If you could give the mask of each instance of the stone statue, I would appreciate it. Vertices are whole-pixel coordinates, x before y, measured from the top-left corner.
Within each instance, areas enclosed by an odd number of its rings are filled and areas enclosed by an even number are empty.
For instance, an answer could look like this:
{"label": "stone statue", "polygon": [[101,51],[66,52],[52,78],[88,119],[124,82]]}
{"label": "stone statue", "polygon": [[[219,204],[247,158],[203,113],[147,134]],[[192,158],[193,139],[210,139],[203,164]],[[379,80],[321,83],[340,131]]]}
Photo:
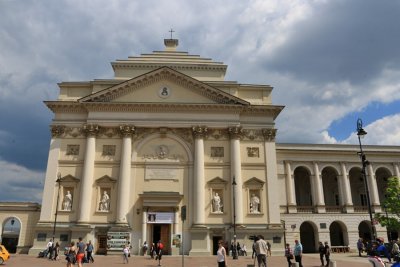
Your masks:
{"label": "stone statue", "polygon": [[67,191],[67,193],[64,197],[63,206],[63,210],[70,211],[72,210],[72,196],[70,192],[71,191]]}
{"label": "stone statue", "polygon": [[103,194],[102,199],[101,199],[99,207],[100,211],[109,211],[109,207],[110,199],[109,194],[108,196],[107,191],[104,191]]}
{"label": "stone statue", "polygon": [[215,193],[212,201],[213,212],[216,213],[220,213],[222,212],[221,207],[222,209],[222,205],[220,197],[218,193]]}
{"label": "stone statue", "polygon": [[259,207],[260,203],[260,199],[254,194],[252,194],[250,204],[250,212],[253,213],[260,213]]}

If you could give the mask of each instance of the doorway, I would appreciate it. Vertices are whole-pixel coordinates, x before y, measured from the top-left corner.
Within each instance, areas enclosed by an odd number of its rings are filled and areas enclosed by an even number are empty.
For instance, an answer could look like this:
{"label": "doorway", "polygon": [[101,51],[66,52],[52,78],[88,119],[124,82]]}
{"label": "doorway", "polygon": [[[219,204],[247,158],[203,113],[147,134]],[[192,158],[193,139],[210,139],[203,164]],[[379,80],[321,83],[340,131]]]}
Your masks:
{"label": "doorway", "polygon": [[157,243],[160,239],[164,246],[163,253],[165,255],[170,255],[171,253],[170,243],[171,231],[171,225],[169,224],[153,224],[152,227],[152,243],[157,244]]}
{"label": "doorway", "polygon": [[218,247],[219,249],[218,242],[219,240],[223,240],[223,237],[221,236],[213,236],[213,255],[217,255]]}

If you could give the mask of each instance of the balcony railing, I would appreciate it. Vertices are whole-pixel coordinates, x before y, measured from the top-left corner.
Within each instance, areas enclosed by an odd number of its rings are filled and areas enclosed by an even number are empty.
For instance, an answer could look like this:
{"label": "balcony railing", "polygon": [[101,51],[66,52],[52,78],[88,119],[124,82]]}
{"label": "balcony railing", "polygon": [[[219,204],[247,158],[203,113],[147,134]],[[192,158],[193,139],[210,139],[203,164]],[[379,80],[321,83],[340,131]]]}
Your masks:
{"label": "balcony railing", "polygon": [[368,211],[368,207],[366,206],[354,206],[354,213],[367,213]]}
{"label": "balcony railing", "polygon": [[327,213],[341,213],[342,211],[342,207],[340,206],[325,206],[325,209]]}
{"label": "balcony railing", "polygon": [[297,213],[314,213],[314,207],[312,206],[297,206]]}

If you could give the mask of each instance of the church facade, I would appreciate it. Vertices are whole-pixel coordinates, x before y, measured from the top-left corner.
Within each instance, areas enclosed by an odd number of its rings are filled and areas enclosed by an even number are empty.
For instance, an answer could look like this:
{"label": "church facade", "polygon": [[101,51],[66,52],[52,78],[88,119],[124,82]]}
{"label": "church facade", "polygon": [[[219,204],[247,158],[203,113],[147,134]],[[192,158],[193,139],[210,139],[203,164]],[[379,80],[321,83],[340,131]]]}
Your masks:
{"label": "church facade", "polygon": [[[44,102],[55,116],[50,126],[52,134],[40,217],[36,226],[30,255],[43,249],[55,230],[55,239],[65,245],[79,237],[94,242],[97,254],[118,252],[129,241],[134,254],[141,254],[142,243],[164,242],[166,254],[212,255],[216,252],[218,239],[226,240],[229,244],[234,238],[251,249],[253,235],[261,234],[271,243],[275,253],[281,253],[285,242],[293,243],[295,239],[301,239],[306,251],[316,252],[318,241],[328,241],[332,246],[353,248],[359,236],[368,238],[371,226],[365,202],[366,198],[357,146],[335,145],[276,144],[275,119],[285,107],[273,104],[271,96],[272,86],[266,85],[242,84],[224,79],[227,68],[223,63],[177,50],[178,39],[165,39],[165,50],[111,62],[116,77],[82,82],[63,82],[59,84],[60,92],[57,100]],[[399,174],[400,147],[364,146],[369,162],[367,178],[374,212],[380,212],[387,178]],[[376,225],[378,234],[386,236],[386,229]]]}

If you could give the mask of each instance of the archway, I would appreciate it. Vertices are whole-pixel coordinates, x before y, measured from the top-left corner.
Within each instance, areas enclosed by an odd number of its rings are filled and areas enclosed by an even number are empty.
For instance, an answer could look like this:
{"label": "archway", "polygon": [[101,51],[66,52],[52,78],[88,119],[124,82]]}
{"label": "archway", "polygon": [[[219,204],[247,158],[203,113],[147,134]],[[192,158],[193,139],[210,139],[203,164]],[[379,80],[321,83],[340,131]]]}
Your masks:
{"label": "archway", "polygon": [[331,246],[344,246],[348,245],[347,243],[346,228],[343,224],[343,223],[337,221],[333,221],[329,227],[330,234],[330,238]]}
{"label": "archway", "polygon": [[311,207],[312,205],[312,194],[310,178],[310,172],[304,167],[299,167],[294,170],[295,191],[296,197],[296,202],[298,206],[306,206]]}
{"label": "archway", "polygon": [[315,231],[316,227],[310,222],[303,222],[300,227],[300,238],[303,248],[303,252],[306,253],[313,253],[317,251],[315,236]]}
{"label": "archway", "polygon": [[20,231],[21,227],[21,224],[18,218],[14,217],[9,217],[4,221],[3,226],[3,231],[1,235],[2,239],[1,240],[1,244],[5,246],[7,250],[11,253],[16,253],[19,240]]}
{"label": "archway", "polygon": [[361,238],[368,241],[371,240],[371,230],[372,232],[371,223],[368,221],[364,221],[360,222],[360,223],[358,227],[359,235],[360,239]]}
{"label": "archway", "polygon": [[324,197],[324,201],[327,208],[335,207],[339,207],[341,203],[339,191],[338,180],[338,174],[336,170],[331,167],[327,167],[323,169],[321,173],[323,186]]}

